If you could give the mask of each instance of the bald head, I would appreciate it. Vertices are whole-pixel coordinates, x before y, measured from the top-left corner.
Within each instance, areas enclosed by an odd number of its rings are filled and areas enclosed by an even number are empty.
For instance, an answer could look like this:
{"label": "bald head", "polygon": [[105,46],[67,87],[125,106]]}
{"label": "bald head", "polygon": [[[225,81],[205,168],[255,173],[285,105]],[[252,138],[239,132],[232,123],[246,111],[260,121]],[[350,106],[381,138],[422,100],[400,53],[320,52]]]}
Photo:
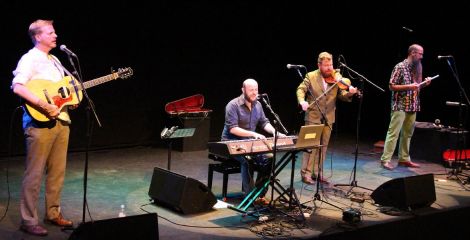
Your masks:
{"label": "bald head", "polygon": [[411,44],[413,45],[409,46],[408,51],[408,55],[411,55],[416,52],[421,52],[422,54],[423,50],[423,47],[421,45],[417,44]]}
{"label": "bald head", "polygon": [[258,85],[256,80],[252,79],[246,79],[243,83],[242,87],[245,88],[249,86],[255,86],[257,87]]}
{"label": "bald head", "polygon": [[242,87],[242,91],[246,100],[249,102],[252,102],[256,100],[258,93],[258,84],[256,80],[252,79],[246,79],[243,83]]}

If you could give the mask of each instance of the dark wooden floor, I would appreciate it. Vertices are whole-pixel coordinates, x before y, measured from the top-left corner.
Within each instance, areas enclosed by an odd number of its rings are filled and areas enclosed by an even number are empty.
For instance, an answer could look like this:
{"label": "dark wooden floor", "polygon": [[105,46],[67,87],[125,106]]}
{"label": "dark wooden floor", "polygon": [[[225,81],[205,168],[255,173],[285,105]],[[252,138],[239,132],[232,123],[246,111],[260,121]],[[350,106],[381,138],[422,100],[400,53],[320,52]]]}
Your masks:
{"label": "dark wooden floor", "polygon": [[[455,216],[469,212],[470,202],[470,185],[461,183],[453,178],[448,179],[446,173],[449,169],[444,168],[442,164],[419,159],[413,160],[423,165],[418,169],[410,169],[398,166],[394,171],[383,170],[379,164],[380,154],[373,151],[373,142],[360,142],[356,176],[358,187],[351,189],[350,186],[335,187],[334,184],[351,184],[353,174],[355,142],[354,138],[342,137],[331,143],[330,154],[325,164],[325,176],[333,183],[318,190],[314,187],[301,184],[299,175],[300,159],[296,163],[294,183],[295,193],[306,208],[301,211],[308,216],[305,221],[294,222],[290,216],[300,216],[298,211],[289,211],[278,205],[271,211],[261,212],[270,220],[260,223],[258,218],[247,216],[227,208],[220,208],[197,214],[182,214],[161,206],[150,204],[148,193],[154,167],[167,168],[167,149],[142,147],[95,151],[89,154],[89,160],[87,191],[88,208],[84,222],[102,220],[115,229],[128,228],[127,231],[140,231],[145,226],[131,223],[119,225],[111,220],[118,217],[121,205],[125,205],[125,214],[129,216],[158,213],[158,232],[161,239],[215,239],[260,238],[264,236],[270,238],[290,238],[308,239],[312,238],[341,239],[352,236],[367,239],[386,239],[402,235],[392,229],[398,228],[411,233],[415,229],[423,236],[454,231],[453,228],[426,228],[438,222],[444,222],[456,228],[462,223]],[[362,188],[376,189],[384,183],[393,179],[433,173],[437,200],[430,207],[420,208],[409,212],[378,206],[370,197],[371,191]],[[0,162],[0,214],[7,213],[0,223],[0,239],[37,239],[18,230],[20,220],[19,213],[19,195],[23,164],[23,156],[9,158],[2,158]],[[85,153],[70,153],[62,198],[62,210],[65,217],[72,219],[76,226],[83,222],[84,169]],[[171,171],[207,184],[207,166],[214,161],[207,158],[207,151],[183,152],[173,151]],[[240,174],[232,174],[229,178],[227,203],[237,205],[241,199],[237,197],[241,189]],[[45,239],[68,239],[72,231],[64,231],[52,226],[46,226],[50,233]],[[360,222],[353,224],[343,221],[343,212],[351,207],[361,213]],[[222,175],[215,172],[212,191],[220,200],[222,185]],[[280,184],[287,187],[290,181],[291,168],[289,164],[278,176]],[[38,211],[41,217],[44,213],[43,190]],[[351,200],[352,196],[365,199],[363,204]],[[322,201],[314,200],[316,192]],[[351,194],[345,194],[351,190]]]}

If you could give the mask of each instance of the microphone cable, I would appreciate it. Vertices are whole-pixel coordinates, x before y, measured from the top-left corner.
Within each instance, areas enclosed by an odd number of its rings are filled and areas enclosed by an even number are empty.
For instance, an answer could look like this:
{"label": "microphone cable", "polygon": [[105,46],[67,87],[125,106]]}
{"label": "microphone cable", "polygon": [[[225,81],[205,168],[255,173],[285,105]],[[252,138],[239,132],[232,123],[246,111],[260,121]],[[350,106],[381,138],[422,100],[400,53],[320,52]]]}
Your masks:
{"label": "microphone cable", "polygon": [[9,179],[9,174],[10,158],[11,160],[13,154],[12,151],[13,130],[13,128],[15,117],[19,109],[24,110],[22,106],[17,106],[14,110],[11,115],[9,130],[8,145],[8,152],[7,156],[5,172],[7,189],[7,202],[5,206],[5,210],[3,214],[0,218],[1,223],[6,216],[6,215],[9,209],[10,202],[11,198],[10,184]]}

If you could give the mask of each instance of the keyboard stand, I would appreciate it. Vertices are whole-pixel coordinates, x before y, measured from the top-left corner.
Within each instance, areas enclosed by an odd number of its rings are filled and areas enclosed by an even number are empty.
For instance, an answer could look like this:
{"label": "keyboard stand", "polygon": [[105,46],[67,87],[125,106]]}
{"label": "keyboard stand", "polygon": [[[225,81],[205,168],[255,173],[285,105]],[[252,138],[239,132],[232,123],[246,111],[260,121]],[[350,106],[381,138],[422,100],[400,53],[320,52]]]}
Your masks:
{"label": "keyboard stand", "polygon": [[[242,201],[237,207],[229,206],[228,208],[243,214],[245,216],[247,215],[255,217],[259,217],[259,212],[266,210],[270,208],[275,210],[275,202],[278,201],[288,203],[288,208],[291,209],[293,204],[299,208],[301,214],[299,220],[299,216],[292,216],[286,213],[281,211],[284,214],[298,221],[306,221],[302,211],[302,207],[300,202],[295,192],[293,185],[295,168],[296,156],[298,152],[303,151],[298,149],[297,149],[288,151],[284,154],[278,162],[276,162],[274,167],[275,169],[273,176],[269,179],[260,187],[255,187]],[[275,200],[271,200],[269,206],[265,208],[259,209],[252,211],[247,210],[258,197],[264,189],[270,186],[270,184],[273,188],[279,195]],[[289,162],[291,162],[291,175],[290,184],[289,188],[285,189],[276,179],[276,178]]]}

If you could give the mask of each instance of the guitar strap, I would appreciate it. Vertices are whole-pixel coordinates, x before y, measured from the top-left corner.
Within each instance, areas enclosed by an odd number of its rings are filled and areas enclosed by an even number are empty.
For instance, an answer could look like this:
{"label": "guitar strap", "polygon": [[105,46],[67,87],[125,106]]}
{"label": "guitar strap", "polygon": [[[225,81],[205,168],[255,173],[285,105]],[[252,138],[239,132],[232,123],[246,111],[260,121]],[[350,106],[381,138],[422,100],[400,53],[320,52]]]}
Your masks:
{"label": "guitar strap", "polygon": [[63,78],[64,76],[64,72],[68,74],[66,75],[69,75],[69,72],[64,68],[56,57],[50,54],[48,55],[51,60],[52,58],[52,61],[54,65],[60,72],[62,76]]}

